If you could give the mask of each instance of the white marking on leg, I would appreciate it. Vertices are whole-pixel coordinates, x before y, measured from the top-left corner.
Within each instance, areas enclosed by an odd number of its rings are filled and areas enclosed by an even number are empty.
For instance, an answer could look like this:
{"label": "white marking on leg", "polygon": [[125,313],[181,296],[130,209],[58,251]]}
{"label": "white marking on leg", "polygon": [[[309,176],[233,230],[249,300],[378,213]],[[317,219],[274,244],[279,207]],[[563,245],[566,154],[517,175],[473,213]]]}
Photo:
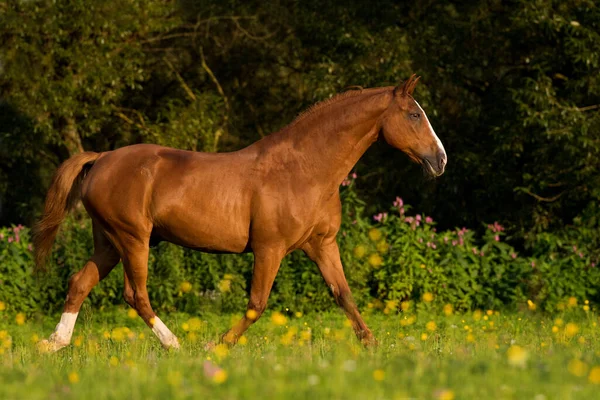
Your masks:
{"label": "white marking on leg", "polygon": [[168,348],[172,348],[179,349],[179,344],[177,338],[160,319],[158,316],[154,316],[150,321],[152,325],[152,330],[162,343],[163,347]]}
{"label": "white marking on leg", "polygon": [[59,322],[56,327],[54,332],[50,336],[48,340],[44,340],[40,342],[40,349],[46,352],[48,351],[53,352],[69,345],[71,340],[78,313],[63,313]]}

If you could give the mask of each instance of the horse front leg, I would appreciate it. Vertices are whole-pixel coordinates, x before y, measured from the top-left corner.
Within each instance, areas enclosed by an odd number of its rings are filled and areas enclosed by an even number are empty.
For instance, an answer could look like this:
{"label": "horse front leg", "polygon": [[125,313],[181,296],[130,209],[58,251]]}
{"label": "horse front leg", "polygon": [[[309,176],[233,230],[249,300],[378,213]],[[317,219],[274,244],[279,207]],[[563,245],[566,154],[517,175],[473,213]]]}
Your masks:
{"label": "horse front leg", "polygon": [[357,337],[365,346],[373,346],[377,345],[377,341],[361,316],[359,311],[354,301],[344,273],[338,246],[333,236],[320,241],[307,243],[303,248],[308,257],[316,263],[326,283],[332,292],[336,302],[344,311],[351,323]]}
{"label": "horse front leg", "polygon": [[250,299],[247,307],[247,311],[240,321],[233,326],[229,331],[222,336],[221,341],[226,344],[234,345],[243,334],[252,324],[258,320],[266,308],[271,289],[282,260],[285,254],[285,249],[269,248],[267,249],[258,249],[254,251],[255,257],[253,275],[251,284]]}

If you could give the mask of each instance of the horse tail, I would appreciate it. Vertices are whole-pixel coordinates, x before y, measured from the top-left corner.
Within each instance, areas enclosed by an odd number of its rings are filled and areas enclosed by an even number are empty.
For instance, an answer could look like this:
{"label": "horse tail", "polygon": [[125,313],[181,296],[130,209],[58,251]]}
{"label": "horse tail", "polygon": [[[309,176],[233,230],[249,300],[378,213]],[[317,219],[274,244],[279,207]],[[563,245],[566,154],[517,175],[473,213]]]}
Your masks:
{"label": "horse tail", "polygon": [[35,261],[35,271],[44,270],[49,255],[60,225],[68,212],[80,198],[80,187],[83,178],[88,169],[86,166],[90,166],[100,157],[101,153],[89,152],[84,152],[73,156],[60,165],[53,177],[45,202],[44,211],[42,217],[35,226],[33,232],[34,257]]}

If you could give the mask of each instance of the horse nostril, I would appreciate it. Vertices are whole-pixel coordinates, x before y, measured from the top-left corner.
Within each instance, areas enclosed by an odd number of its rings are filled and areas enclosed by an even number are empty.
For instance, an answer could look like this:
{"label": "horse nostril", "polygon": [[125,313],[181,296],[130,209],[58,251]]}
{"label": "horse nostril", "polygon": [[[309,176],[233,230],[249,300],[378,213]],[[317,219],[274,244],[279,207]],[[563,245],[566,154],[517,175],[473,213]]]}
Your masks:
{"label": "horse nostril", "polygon": [[440,170],[443,170],[445,167],[447,162],[447,158],[445,153],[441,152],[439,152],[437,156],[438,166]]}

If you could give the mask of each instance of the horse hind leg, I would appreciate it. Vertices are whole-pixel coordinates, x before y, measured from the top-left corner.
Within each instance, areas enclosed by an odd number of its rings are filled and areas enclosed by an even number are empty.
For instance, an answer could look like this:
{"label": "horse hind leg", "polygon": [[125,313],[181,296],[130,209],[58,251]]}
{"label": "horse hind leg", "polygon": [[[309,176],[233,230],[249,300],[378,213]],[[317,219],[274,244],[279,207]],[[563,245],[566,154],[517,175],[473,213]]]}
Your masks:
{"label": "horse hind leg", "polygon": [[129,245],[123,257],[123,261],[126,277],[124,295],[125,301],[135,309],[138,314],[151,329],[160,341],[163,347],[167,349],[172,348],[179,349],[180,346],[177,338],[160,319],[153,310],[150,303],[147,290],[148,260],[149,246],[145,243],[141,242]]}
{"label": "horse hind leg", "polygon": [[40,341],[40,350],[45,351],[53,352],[69,345],[71,340],[75,324],[81,305],[92,289],[99,281],[106,277],[119,261],[120,257],[116,249],[109,241],[95,223],[93,227],[94,245],[95,249],[92,257],[90,258],[82,269],[70,278],[68,292],[61,318],[54,331],[47,340]]}

